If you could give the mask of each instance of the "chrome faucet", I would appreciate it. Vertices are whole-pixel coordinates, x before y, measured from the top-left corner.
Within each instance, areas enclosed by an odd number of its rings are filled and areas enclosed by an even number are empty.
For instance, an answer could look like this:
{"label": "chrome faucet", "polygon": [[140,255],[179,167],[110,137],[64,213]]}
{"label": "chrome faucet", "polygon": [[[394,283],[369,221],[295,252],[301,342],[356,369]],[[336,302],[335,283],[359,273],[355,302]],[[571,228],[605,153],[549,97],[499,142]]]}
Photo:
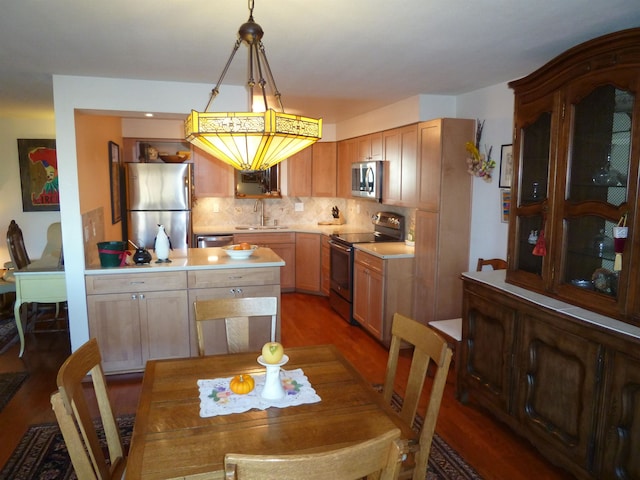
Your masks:
{"label": "chrome faucet", "polygon": [[260,206],[260,225],[264,227],[266,218],[264,215],[264,204],[262,200],[263,199],[257,199],[254,205],[254,207],[253,211],[256,212],[258,211],[258,206]]}

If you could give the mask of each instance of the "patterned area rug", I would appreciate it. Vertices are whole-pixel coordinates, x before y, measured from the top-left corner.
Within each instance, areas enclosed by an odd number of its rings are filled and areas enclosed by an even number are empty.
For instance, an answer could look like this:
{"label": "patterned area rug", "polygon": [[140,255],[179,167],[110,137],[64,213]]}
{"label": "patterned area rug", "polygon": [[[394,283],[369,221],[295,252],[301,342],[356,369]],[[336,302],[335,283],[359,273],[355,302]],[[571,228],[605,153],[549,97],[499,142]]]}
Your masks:
{"label": "patterned area rug", "polygon": [[[0,480],[24,480],[41,479],[54,480],[58,479],[69,480],[77,478],[73,470],[62,436],[56,424],[43,424],[30,426],[6,464],[0,473]],[[433,440],[427,471],[425,476],[425,480],[481,480],[480,476],[464,461],[461,456],[436,434]],[[122,417],[118,419],[125,449],[128,450],[135,417],[131,415]],[[420,428],[422,419],[417,419],[415,427]],[[396,405],[401,401],[398,397],[394,395],[394,401]],[[102,438],[104,444],[106,449],[106,441]]]}
{"label": "patterned area rug", "polygon": [[0,374],[0,410],[2,410],[21,386],[28,376],[28,372],[13,372],[9,373],[4,373]]}
{"label": "patterned area rug", "polygon": [[14,318],[11,317],[6,319],[0,320],[0,354],[4,353],[11,346],[18,341],[18,334],[17,329]]}

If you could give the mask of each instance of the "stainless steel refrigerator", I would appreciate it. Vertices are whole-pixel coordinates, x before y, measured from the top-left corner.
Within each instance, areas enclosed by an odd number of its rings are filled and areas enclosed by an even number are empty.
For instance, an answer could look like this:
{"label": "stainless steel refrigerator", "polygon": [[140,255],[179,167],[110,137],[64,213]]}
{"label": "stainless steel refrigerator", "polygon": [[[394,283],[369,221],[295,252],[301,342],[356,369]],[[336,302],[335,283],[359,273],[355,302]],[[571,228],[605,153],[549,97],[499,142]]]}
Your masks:
{"label": "stainless steel refrigerator", "polygon": [[126,198],[128,239],[134,242],[140,247],[153,248],[155,238],[159,224],[164,225],[173,249],[184,249],[188,247],[191,241],[192,163],[173,164],[163,163],[126,163],[125,167],[126,175]]}

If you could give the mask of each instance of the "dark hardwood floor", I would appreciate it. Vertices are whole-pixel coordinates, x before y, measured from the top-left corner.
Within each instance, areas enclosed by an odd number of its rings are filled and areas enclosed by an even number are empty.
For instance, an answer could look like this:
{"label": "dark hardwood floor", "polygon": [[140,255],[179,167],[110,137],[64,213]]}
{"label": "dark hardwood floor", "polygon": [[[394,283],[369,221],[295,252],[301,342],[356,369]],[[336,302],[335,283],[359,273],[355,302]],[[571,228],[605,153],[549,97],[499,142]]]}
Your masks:
{"label": "dark hardwood floor", "polygon": [[[514,435],[504,426],[473,405],[463,405],[455,399],[452,369],[441,408],[436,431],[487,480],[569,479],[574,477],[550,464],[527,442]],[[4,465],[29,425],[46,422],[56,422],[49,401],[50,394],[55,390],[55,378],[58,368],[71,351],[66,333],[37,333],[27,335],[26,351],[22,359],[18,358],[19,346],[15,345],[0,356],[0,372],[28,371],[30,376],[9,403],[0,413],[0,430],[2,437],[0,444],[0,465]],[[360,328],[348,325],[330,308],[326,298],[300,294],[282,294],[282,342],[285,347],[315,344],[334,343],[370,383],[382,383],[386,366],[387,351]],[[140,391],[141,373],[109,377],[110,390],[117,415],[135,412]],[[409,360],[405,354],[398,369],[402,380],[407,377]],[[424,414],[428,389],[426,389],[418,412]],[[395,387],[402,393],[400,384]]]}

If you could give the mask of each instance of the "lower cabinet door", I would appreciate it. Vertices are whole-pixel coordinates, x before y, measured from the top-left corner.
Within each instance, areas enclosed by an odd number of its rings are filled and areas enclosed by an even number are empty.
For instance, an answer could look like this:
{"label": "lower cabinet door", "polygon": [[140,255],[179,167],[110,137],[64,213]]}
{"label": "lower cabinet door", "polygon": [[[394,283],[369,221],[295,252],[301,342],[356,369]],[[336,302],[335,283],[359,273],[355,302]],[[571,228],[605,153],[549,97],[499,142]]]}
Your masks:
{"label": "lower cabinet door", "polygon": [[600,478],[623,479],[640,478],[640,455],[638,455],[638,445],[640,445],[640,363],[637,346],[631,346],[633,357],[627,352],[616,351],[612,356],[612,371],[610,387],[606,389],[607,395],[604,400],[606,424],[604,430],[602,466],[600,472]]}
{"label": "lower cabinet door", "polygon": [[383,279],[381,274],[369,268],[363,264],[356,262],[354,266],[353,309],[353,313],[354,319],[370,332],[376,339],[382,340],[384,298]]}
{"label": "lower cabinet door", "polygon": [[96,338],[101,352],[103,369],[107,372],[127,371],[144,369],[144,362],[141,339],[141,329],[139,311],[139,302],[137,294],[122,293],[116,294],[87,295],[90,336]]}
{"label": "lower cabinet door", "polygon": [[518,386],[516,412],[531,441],[553,459],[563,457],[591,472],[594,465],[595,426],[597,422],[597,402],[601,379],[604,354],[602,345],[553,325],[554,319],[543,316],[524,314],[522,318],[522,333],[519,353],[520,377],[517,382]]}
{"label": "lower cabinet door", "polygon": [[496,412],[507,414],[511,412],[511,399],[513,362],[509,361],[513,356],[513,349],[515,334],[516,311],[506,307],[495,301],[466,293],[464,304],[465,313],[463,329],[466,338],[463,347],[462,359],[463,367],[459,369],[458,387],[464,402],[469,397]]}
{"label": "lower cabinet door", "polygon": [[139,303],[140,309],[143,354],[146,360],[165,358],[177,358],[190,356],[190,334],[188,310],[188,295],[186,289],[177,291],[149,292],[141,294]]}

